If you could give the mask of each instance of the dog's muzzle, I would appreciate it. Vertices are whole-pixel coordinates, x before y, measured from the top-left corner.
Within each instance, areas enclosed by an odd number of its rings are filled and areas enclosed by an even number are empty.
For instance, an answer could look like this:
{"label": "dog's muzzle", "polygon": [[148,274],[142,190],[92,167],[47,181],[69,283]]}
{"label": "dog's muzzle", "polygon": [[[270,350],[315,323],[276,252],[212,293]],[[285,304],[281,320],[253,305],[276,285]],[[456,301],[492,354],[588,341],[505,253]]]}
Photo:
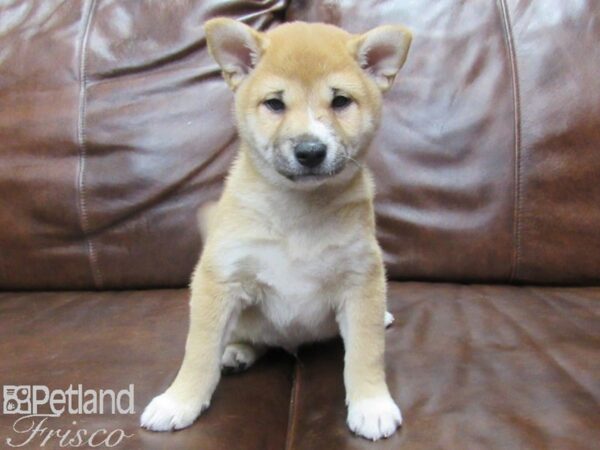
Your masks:
{"label": "dog's muzzle", "polygon": [[276,144],[277,151],[275,152],[274,167],[279,173],[291,181],[300,182],[306,182],[323,181],[336,175],[344,169],[346,163],[346,159],[341,148],[331,148],[317,137],[309,134],[304,134],[293,139]]}

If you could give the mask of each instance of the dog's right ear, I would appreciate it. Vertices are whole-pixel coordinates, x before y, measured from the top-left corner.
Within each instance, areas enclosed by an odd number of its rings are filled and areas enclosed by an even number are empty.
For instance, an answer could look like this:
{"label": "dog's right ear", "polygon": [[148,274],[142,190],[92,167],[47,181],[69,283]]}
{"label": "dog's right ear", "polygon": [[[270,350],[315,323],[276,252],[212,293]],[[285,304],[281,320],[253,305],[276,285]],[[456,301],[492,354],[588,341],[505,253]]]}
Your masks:
{"label": "dog's right ear", "polygon": [[261,33],[236,20],[225,18],[215,18],[206,22],[204,26],[209,51],[221,68],[224,79],[234,92],[248,74],[256,65],[261,56],[264,49],[264,39]]}

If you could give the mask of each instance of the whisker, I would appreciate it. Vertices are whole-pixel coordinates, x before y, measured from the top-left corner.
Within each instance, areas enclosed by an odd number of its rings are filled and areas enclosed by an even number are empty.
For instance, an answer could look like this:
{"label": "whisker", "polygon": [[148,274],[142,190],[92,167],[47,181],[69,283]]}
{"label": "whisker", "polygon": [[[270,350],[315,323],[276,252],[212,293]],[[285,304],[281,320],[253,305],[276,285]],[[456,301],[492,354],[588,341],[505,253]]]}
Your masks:
{"label": "whisker", "polygon": [[347,154],[343,154],[344,158],[354,163],[358,168],[363,169],[363,165],[361,164],[356,160],[349,155]]}

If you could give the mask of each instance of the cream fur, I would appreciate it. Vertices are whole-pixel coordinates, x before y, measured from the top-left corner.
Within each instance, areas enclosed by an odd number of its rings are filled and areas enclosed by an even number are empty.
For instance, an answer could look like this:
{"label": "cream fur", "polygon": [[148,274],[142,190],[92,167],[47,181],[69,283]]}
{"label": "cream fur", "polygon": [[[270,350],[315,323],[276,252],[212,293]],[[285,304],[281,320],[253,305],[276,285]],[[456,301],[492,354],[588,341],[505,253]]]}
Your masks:
{"label": "cream fur", "polygon": [[[363,163],[366,149],[379,121],[381,80],[360,65],[364,45],[377,54],[377,45],[390,46],[404,29],[389,27],[369,32],[367,37],[354,36],[332,26],[296,23],[282,26],[264,35],[230,19],[214,19],[206,24],[208,44],[216,60],[222,64],[225,78],[236,93],[236,113],[242,144],[219,203],[207,210],[199,222],[207,240],[191,281],[190,326],[184,361],[172,386],[148,405],[141,418],[142,427],[159,431],[182,428],[191,424],[207,406],[218,382],[221,368],[236,370],[249,366],[271,345],[293,352],[303,343],[330,338],[341,332],[346,351],[344,375],[349,427],[358,434],[373,440],[391,435],[401,423],[400,412],[388,393],[384,370],[384,328],[394,320],[385,310],[386,284],[381,252],[375,237],[372,179]],[[290,157],[289,139],[302,133],[310,133],[328,144],[330,163],[345,157],[343,168],[334,175],[303,181],[288,180],[274,169],[276,158]],[[384,52],[385,78],[391,80],[406,58],[406,39],[396,53]],[[331,83],[353,99],[352,105],[342,111],[330,111]],[[265,110],[261,102],[275,90],[286,102],[285,115]],[[298,61],[294,72],[289,54],[314,60]],[[324,50],[314,50],[319,42]]]}

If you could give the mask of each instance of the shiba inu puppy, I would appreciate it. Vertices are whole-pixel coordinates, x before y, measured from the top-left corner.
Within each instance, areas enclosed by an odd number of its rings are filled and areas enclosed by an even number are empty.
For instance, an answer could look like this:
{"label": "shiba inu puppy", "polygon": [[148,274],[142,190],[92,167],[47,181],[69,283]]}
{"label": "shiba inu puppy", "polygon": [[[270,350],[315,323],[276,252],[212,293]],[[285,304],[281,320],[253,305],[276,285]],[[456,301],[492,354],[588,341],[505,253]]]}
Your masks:
{"label": "shiba inu puppy", "polygon": [[363,160],[379,123],[383,91],[389,89],[405,60],[412,35],[402,26],[382,26],[357,36],[327,24],[287,23],[263,34],[235,20],[220,18],[208,21],[205,26],[209,50],[221,68],[223,76],[235,94],[235,115],[241,141],[240,151],[232,167],[220,200],[202,220],[208,237],[191,281],[190,326],[183,363],[173,384],[149,404],[141,417],[141,425],[151,430],[162,431],[187,427],[208,407],[222,370],[239,370],[247,368],[271,345],[294,351],[302,343],[326,339],[341,333],[345,349],[344,379],[348,409],[347,422],[350,429],[371,441],[390,436],[402,422],[401,414],[387,388],[384,366],[384,324],[393,318],[386,311],[386,282],[380,247],[376,241],[373,205],[373,183]]}

